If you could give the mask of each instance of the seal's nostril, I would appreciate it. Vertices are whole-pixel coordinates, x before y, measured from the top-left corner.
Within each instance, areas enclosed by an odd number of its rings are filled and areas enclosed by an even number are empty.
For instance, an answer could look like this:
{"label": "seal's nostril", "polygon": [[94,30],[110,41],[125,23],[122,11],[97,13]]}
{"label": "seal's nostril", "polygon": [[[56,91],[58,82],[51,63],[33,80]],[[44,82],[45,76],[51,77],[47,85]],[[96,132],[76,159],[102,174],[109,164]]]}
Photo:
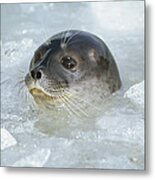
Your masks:
{"label": "seal's nostril", "polygon": [[36,73],[36,79],[40,79],[41,77],[41,72],[39,71],[37,72]]}
{"label": "seal's nostril", "polygon": [[32,70],[31,73],[32,78],[35,79],[40,79],[41,77],[41,72],[40,71],[36,71]]}

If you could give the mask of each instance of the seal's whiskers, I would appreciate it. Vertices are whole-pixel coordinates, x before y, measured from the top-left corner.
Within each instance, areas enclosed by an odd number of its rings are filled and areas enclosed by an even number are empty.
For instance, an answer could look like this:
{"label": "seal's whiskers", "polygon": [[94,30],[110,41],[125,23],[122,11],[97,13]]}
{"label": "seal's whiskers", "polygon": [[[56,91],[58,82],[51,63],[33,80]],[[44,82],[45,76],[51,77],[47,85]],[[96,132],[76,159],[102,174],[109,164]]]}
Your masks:
{"label": "seal's whiskers", "polygon": [[16,83],[15,87],[18,86],[19,86],[18,93],[20,96],[25,87],[24,83],[20,82],[19,82],[17,83]]}
{"label": "seal's whiskers", "polygon": [[90,106],[94,109],[99,112],[101,112],[101,109],[95,106],[91,103],[81,98],[74,94],[73,95],[75,98],[76,99],[72,101],[75,101],[76,104],[77,102],[80,106],[81,103],[77,101],[80,101],[86,105],[86,106]]}
{"label": "seal's whiskers", "polygon": [[69,112],[70,114],[70,111],[78,117],[82,117],[81,116],[75,109],[74,111],[74,107],[73,109],[69,102],[65,101],[67,100],[63,98],[65,97],[61,97],[61,99],[65,105],[66,108]]}
{"label": "seal's whiskers", "polygon": [[[85,106],[86,108],[86,106],[90,106],[94,109],[99,112],[103,112],[102,111],[99,107],[97,107],[91,103],[89,102],[85,99],[83,99],[78,96],[77,96],[75,91],[71,90],[73,91],[72,94],[72,96],[75,98],[72,98],[72,100],[73,102],[81,107],[81,105],[82,103],[84,107]],[[68,93],[71,93],[69,91],[68,89]]]}
{"label": "seal's whiskers", "polygon": [[25,80],[21,79],[23,80],[19,80],[15,85],[15,87],[18,87],[19,88],[17,93],[18,93],[19,96],[24,97],[24,99],[26,102],[27,104],[28,100],[27,97],[28,99],[28,93],[27,89],[25,85]]}
{"label": "seal's whiskers", "polygon": [[64,44],[65,32],[66,31],[62,32],[60,42],[60,47],[63,43]]}
{"label": "seal's whiskers", "polygon": [[25,73],[23,70],[19,69],[18,68],[18,72],[22,74],[23,76]]}
{"label": "seal's whiskers", "polygon": [[81,113],[85,116],[88,117],[89,115],[87,113],[82,110],[83,109],[78,106],[66,96],[63,96],[63,97],[66,101],[68,103],[72,106],[75,108],[73,109],[75,109]]}
{"label": "seal's whiskers", "polygon": [[67,36],[71,31],[72,28],[74,24],[74,21],[73,21],[67,31],[64,31],[63,35],[64,33],[64,39],[63,43],[67,45],[66,40],[67,40]]}

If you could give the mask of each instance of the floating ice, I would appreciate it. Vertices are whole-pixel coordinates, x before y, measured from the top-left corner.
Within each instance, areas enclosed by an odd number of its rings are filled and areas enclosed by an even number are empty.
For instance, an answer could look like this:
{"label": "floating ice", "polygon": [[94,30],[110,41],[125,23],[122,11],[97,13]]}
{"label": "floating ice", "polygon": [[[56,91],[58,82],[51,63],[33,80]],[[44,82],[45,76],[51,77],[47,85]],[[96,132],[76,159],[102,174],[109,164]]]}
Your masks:
{"label": "floating ice", "polygon": [[1,150],[3,150],[12,146],[16,144],[17,143],[16,139],[6,130],[7,129],[1,128]]}
{"label": "floating ice", "polygon": [[17,161],[13,164],[13,166],[22,167],[43,167],[43,166],[47,161],[50,155],[50,149],[41,149],[36,152],[32,154]]}
{"label": "floating ice", "polygon": [[128,98],[134,103],[141,106],[142,107],[144,107],[144,81],[143,81],[139,83],[134,85],[128,89],[124,95],[125,98]]}

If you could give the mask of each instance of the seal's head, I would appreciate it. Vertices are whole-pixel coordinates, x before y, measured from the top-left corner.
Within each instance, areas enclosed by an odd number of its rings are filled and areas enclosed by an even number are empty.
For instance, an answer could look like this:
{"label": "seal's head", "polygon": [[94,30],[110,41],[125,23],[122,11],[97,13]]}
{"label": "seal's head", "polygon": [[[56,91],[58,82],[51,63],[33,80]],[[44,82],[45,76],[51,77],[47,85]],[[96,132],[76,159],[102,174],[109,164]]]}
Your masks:
{"label": "seal's head", "polygon": [[43,105],[46,107],[56,105],[61,105],[67,103],[71,103],[70,99],[77,97],[81,99],[89,99],[90,103],[97,100],[105,97],[111,94],[120,88],[121,84],[119,73],[113,57],[110,52],[110,51],[103,41],[94,35],[83,31],[73,30],[62,32],[52,37],[40,46],[35,52],[30,65],[29,72],[25,78],[25,82],[27,86],[29,91],[32,95],[37,104]]}

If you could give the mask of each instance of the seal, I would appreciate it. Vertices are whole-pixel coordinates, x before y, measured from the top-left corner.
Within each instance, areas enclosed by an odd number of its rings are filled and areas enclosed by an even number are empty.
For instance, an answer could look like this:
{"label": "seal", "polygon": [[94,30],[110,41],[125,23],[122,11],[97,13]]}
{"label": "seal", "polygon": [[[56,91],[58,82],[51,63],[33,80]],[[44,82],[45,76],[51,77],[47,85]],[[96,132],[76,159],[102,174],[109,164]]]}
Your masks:
{"label": "seal", "polygon": [[120,89],[121,85],[120,77],[117,66],[113,57],[109,49],[105,43],[98,37],[88,32],[77,30],[70,30],[61,32],[55,35],[50,38],[39,47],[35,52],[30,64],[29,71],[25,78],[25,82],[28,89],[37,104],[46,108],[50,108],[54,106],[63,106],[73,110],[73,106],[77,108],[77,103],[79,104],[83,102],[89,106],[89,105],[102,100],[109,96],[116,91]]}

